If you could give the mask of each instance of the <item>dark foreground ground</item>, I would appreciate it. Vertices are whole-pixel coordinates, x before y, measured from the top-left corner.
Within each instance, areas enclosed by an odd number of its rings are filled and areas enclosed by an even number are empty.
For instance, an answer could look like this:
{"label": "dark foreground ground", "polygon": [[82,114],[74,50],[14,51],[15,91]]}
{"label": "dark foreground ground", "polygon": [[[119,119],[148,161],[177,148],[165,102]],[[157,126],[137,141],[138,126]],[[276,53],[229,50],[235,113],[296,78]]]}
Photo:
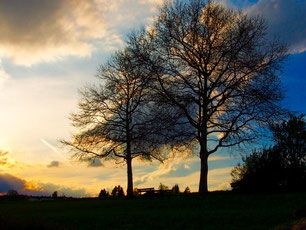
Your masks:
{"label": "dark foreground ground", "polygon": [[199,196],[194,194],[175,196],[153,197],[146,197],[136,198],[131,200],[110,198],[104,200],[98,199],[73,199],[44,200],[0,201],[0,230],[13,229],[42,229],[118,229],[203,229],[207,230],[254,229],[262,230],[267,229],[274,229],[280,226],[284,226],[280,229],[291,229],[285,227],[301,221],[301,217],[294,217],[293,212],[299,209],[306,208],[306,193],[284,194],[260,194],[258,195],[234,194],[230,192],[214,192],[203,196]]}

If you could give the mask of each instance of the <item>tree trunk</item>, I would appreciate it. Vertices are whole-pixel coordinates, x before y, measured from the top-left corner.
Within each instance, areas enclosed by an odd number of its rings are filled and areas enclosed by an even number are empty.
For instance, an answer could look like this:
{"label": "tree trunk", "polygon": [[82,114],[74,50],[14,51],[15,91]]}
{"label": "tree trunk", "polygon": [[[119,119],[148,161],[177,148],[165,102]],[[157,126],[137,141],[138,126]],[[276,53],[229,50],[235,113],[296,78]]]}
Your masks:
{"label": "tree trunk", "polygon": [[201,147],[200,154],[201,163],[200,176],[199,190],[199,194],[204,194],[208,192],[208,183],[207,185],[208,179],[208,158],[207,151],[204,150],[203,147]]}
{"label": "tree trunk", "polygon": [[[131,134],[130,125],[132,121],[131,122],[131,117],[129,117],[129,99],[127,100],[126,115],[126,154],[127,172],[127,197],[133,197],[133,184],[132,165],[132,161],[131,144]],[[128,93],[129,95],[129,92]]]}
{"label": "tree trunk", "polygon": [[133,158],[129,157],[127,159],[127,196],[129,197],[133,197],[133,183],[132,166],[132,159]]}

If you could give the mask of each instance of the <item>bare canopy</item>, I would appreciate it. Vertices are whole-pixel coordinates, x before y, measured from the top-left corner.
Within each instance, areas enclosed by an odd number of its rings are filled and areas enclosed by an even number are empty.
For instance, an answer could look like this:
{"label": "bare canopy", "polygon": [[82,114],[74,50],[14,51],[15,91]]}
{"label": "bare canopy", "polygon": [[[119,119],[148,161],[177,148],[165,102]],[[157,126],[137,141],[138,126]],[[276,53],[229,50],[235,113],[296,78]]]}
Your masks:
{"label": "bare canopy", "polygon": [[128,45],[136,60],[149,70],[154,77],[156,89],[169,107],[179,108],[183,115],[182,119],[190,125],[185,130],[185,143],[196,142],[200,148],[199,155],[201,162],[199,192],[203,193],[207,192],[208,157],[222,148],[233,147],[252,141],[258,137],[259,127],[263,126],[268,122],[278,118],[281,112],[280,102],[282,98],[279,75],[283,62],[286,57],[286,47],[275,41],[268,41],[266,37],[266,24],[264,19],[258,16],[252,17],[238,11],[224,8],[224,6],[211,1],[199,0],[178,1],[167,1],[161,9],[160,13],[153,26],[147,31],[132,34]]}
{"label": "bare canopy", "polygon": [[156,159],[162,161],[164,158],[158,149],[159,143],[158,139],[154,137],[156,128],[156,118],[154,116],[153,104],[149,103],[148,90],[149,78],[142,66],[135,65],[126,49],[115,54],[108,63],[102,66],[99,70],[97,76],[102,83],[98,86],[90,86],[81,91],[82,98],[79,103],[79,112],[71,115],[73,125],[81,131],[73,136],[71,141],[61,141],[64,145],[69,146],[75,157],[81,160],[85,160],[98,158],[105,159],[114,159],[118,162],[127,164],[127,196],[133,196],[133,190],[132,159],[138,157],[147,160]]}

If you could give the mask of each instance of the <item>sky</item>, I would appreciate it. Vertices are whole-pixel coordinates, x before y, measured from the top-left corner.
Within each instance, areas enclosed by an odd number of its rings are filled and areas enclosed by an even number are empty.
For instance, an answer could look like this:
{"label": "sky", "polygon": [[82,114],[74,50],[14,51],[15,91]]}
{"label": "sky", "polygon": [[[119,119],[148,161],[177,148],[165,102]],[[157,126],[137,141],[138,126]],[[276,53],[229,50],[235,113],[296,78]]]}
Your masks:
{"label": "sky", "polygon": [[[158,7],[163,1],[157,0],[1,0],[0,5],[0,148],[4,156],[0,156],[0,194],[13,189],[25,194],[40,195],[50,195],[55,191],[68,196],[96,196],[103,187],[109,190],[116,185],[126,186],[126,167],[109,161],[81,162],[71,159],[71,155],[57,143],[59,139],[69,139],[74,130],[69,121],[69,114],[77,111],[77,104],[80,97],[77,91],[85,85],[96,82],[95,75],[99,66],[107,61],[112,53],[124,47],[124,41],[131,30],[151,24],[158,11]],[[276,37],[281,41],[288,44],[291,53],[281,76],[286,94],[283,104],[287,108],[298,113],[306,113],[306,16],[306,0],[219,0],[228,7],[238,8],[251,15],[261,14],[267,19],[269,36]],[[188,185],[193,192],[198,189],[200,162],[198,158],[181,155],[177,155],[161,164],[154,162],[148,163],[133,161],[134,186],[139,188],[150,187],[157,188],[160,182],[171,187],[177,183],[182,190]],[[241,161],[240,155],[228,150],[223,150],[209,157],[209,190],[230,189],[230,171]]]}

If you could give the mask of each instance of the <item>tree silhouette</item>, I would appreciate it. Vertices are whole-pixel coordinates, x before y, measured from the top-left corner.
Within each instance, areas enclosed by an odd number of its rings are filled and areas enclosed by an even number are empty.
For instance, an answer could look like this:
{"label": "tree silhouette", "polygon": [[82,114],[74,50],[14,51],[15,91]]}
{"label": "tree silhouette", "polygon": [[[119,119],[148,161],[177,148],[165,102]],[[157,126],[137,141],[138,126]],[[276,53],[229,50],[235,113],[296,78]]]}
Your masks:
{"label": "tree silhouette", "polygon": [[233,190],[240,191],[305,191],[306,189],[305,183],[306,179],[306,128],[303,114],[298,117],[292,115],[290,119],[279,124],[273,124],[271,128],[275,145],[271,148],[253,152],[250,156],[243,158],[244,165],[238,165],[232,172],[232,181],[231,185]]}
{"label": "tree silhouette", "polygon": [[306,190],[306,184],[305,186],[306,176],[306,125],[303,113],[299,116],[290,115],[290,119],[279,124],[277,123],[272,125],[270,128],[272,132],[275,145],[273,148],[281,157],[285,173],[284,180],[286,183],[287,190]]}
{"label": "tree silhouette", "polygon": [[156,159],[162,161],[164,158],[159,150],[160,142],[161,138],[155,133],[161,129],[155,114],[159,116],[158,108],[155,108],[153,103],[149,103],[149,96],[150,92],[147,87],[151,79],[143,66],[135,64],[130,54],[126,49],[115,54],[108,63],[104,65],[99,69],[97,77],[101,82],[100,86],[89,86],[81,91],[82,98],[79,103],[79,112],[71,115],[71,119],[74,126],[81,131],[73,136],[71,141],[62,140],[61,142],[70,148],[76,158],[80,161],[98,158],[105,159],[114,159],[118,163],[125,163],[127,166],[127,196],[133,196],[133,187],[132,160],[137,157],[146,160]]}
{"label": "tree silhouette", "polygon": [[200,149],[198,153],[201,161],[199,192],[203,193],[207,192],[208,157],[222,148],[241,146],[256,139],[259,133],[259,128],[278,118],[281,112],[280,102],[283,98],[278,75],[286,56],[286,47],[275,41],[269,41],[266,37],[266,27],[264,19],[258,16],[251,17],[239,11],[228,9],[221,5],[211,1],[199,0],[177,1],[167,1],[161,9],[160,13],[154,24],[149,30],[131,34],[129,42],[129,47],[139,62],[152,72],[156,82],[155,87],[169,108],[175,107],[181,111],[183,115],[179,122],[185,126],[182,130],[185,144],[196,143]]}
{"label": "tree silhouette", "polygon": [[104,198],[109,196],[109,192],[104,189],[101,189],[101,190],[98,196],[100,198]]}
{"label": "tree silhouette", "polygon": [[179,186],[180,185],[176,184],[172,187],[172,192],[175,194],[179,194],[180,193]]}
{"label": "tree silhouette", "polygon": [[112,196],[124,196],[124,192],[122,187],[119,185],[117,186],[115,186],[111,193]]}
{"label": "tree silhouette", "polygon": [[245,192],[252,191],[250,192],[271,191],[277,191],[281,189],[284,185],[282,179],[284,176],[284,169],[282,164],[282,160],[279,153],[278,153],[271,148],[270,149],[266,149],[254,151],[252,154],[243,158],[243,165],[239,165],[235,167],[231,173],[232,177],[232,182],[231,184],[233,191],[238,191]]}
{"label": "tree silhouette", "polygon": [[270,128],[272,132],[273,136],[273,140],[275,143],[278,152],[280,152],[285,160],[288,168],[298,168],[302,166],[305,166],[306,162],[305,153],[306,155],[306,126],[304,118],[305,115],[302,114],[299,116],[290,115],[290,119],[279,124],[272,124]]}
{"label": "tree silhouette", "polygon": [[187,186],[184,191],[185,195],[186,194],[190,193],[190,188]]}
{"label": "tree silhouette", "polygon": [[51,197],[55,199],[56,198],[58,198],[58,193],[59,192],[55,191],[53,192]]}
{"label": "tree silhouette", "polygon": [[158,189],[164,191],[162,190],[167,190],[170,188],[168,186],[162,183],[160,183]]}

